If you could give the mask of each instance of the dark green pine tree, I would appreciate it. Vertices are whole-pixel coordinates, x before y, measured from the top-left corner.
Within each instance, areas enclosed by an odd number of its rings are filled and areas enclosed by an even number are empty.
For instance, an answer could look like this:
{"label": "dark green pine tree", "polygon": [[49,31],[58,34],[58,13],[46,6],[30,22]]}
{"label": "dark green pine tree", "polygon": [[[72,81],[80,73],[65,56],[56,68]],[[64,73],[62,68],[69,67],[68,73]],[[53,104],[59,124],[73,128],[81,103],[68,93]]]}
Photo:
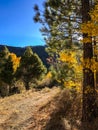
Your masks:
{"label": "dark green pine tree", "polygon": [[11,58],[9,54],[10,53],[7,47],[4,47],[2,51],[0,51],[0,92],[1,96],[4,96],[2,97],[7,96],[8,96],[10,92],[11,88],[11,85],[13,81],[14,77],[13,62],[12,64]]}
{"label": "dark green pine tree", "polygon": [[[81,21],[82,23],[80,10],[81,8],[81,1],[79,0],[74,1],[72,0],[49,0],[44,3],[44,13],[42,14],[38,6],[36,5],[35,5],[34,9],[36,12],[36,16],[35,14],[34,21],[37,22],[42,23],[42,27],[40,30],[45,37],[45,39],[47,47],[46,49],[50,57],[52,57],[52,63],[51,61],[52,67],[53,70],[53,67],[55,72],[56,76],[54,76],[60,80],[62,79],[61,77],[63,76],[63,80],[64,78],[71,76],[67,74],[67,72],[68,70],[72,72],[75,72],[71,69],[73,68],[69,69],[68,65],[63,63],[63,64],[58,60],[59,58],[59,53],[63,51],[65,51],[65,53],[72,51],[78,51],[81,47],[79,44],[78,40],[77,38],[79,34],[77,30],[79,29],[80,25]],[[64,73],[61,72],[66,72],[64,77]],[[65,71],[62,71],[63,70]]]}
{"label": "dark green pine tree", "polygon": [[37,54],[33,53],[31,47],[27,47],[22,57],[21,56],[20,66],[17,71],[17,76],[23,80],[27,91],[28,89],[29,91],[30,87],[29,84],[32,80],[37,78],[37,79],[41,77],[41,75],[45,73],[46,71],[46,69],[41,60],[38,56]]}
{"label": "dark green pine tree", "polygon": [[8,59],[2,59],[4,60],[2,65],[1,63],[2,68],[1,66],[0,70],[0,80],[10,85],[11,85],[11,84],[13,80],[14,76],[13,72],[14,74],[13,68],[13,64],[11,60],[11,57],[8,57]]}
{"label": "dark green pine tree", "polygon": [[13,71],[14,73],[13,68],[13,64],[11,60],[11,56],[10,58],[9,53],[10,53],[7,47],[4,47],[2,51],[0,53],[0,80],[8,84],[12,84],[11,83],[13,79]]}
{"label": "dark green pine tree", "polygon": [[9,57],[9,53],[10,53],[7,47],[5,46],[4,46],[0,53],[0,59],[4,59],[3,58],[7,59]]}
{"label": "dark green pine tree", "polygon": [[81,15],[80,11],[81,7],[81,2],[80,0],[76,1],[70,0],[49,0],[44,3],[44,11],[43,15],[36,4],[34,8],[36,12],[35,18],[34,16],[34,21],[42,23],[42,28],[40,29],[43,34],[44,36],[45,34],[45,38],[47,45],[48,48],[47,49],[48,53],[53,55],[53,54],[57,53],[63,49],[70,48],[71,48],[72,44],[77,40],[77,37],[79,34],[77,30],[79,29],[79,26],[81,22]]}

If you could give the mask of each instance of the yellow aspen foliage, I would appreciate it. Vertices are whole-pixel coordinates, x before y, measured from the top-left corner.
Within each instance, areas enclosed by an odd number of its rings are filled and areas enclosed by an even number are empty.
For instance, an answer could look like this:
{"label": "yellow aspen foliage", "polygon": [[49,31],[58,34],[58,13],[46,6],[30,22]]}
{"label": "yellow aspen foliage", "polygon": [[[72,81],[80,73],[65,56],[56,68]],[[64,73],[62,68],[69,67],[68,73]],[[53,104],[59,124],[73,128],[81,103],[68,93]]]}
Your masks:
{"label": "yellow aspen foliage", "polygon": [[83,38],[83,43],[93,43],[94,44],[93,49],[93,53],[94,55],[92,59],[84,59],[84,61],[82,61],[82,63],[83,67],[84,67],[91,70],[92,70],[95,74],[97,70],[98,73],[98,64],[97,60],[98,54],[98,49],[97,45],[98,41],[98,4],[96,5],[95,5],[94,9],[92,9],[89,13],[89,14],[91,18],[91,20],[86,23],[83,23],[81,26],[81,32],[87,34],[88,36],[88,38]]}
{"label": "yellow aspen foliage", "polygon": [[96,70],[98,73],[98,62],[96,62]]}
{"label": "yellow aspen foliage", "polygon": [[66,53],[67,52],[62,51],[59,55],[60,56],[59,59],[61,62],[67,63],[70,68],[71,70],[71,68],[74,69],[75,75],[74,80],[68,80],[66,81],[65,79],[64,83],[64,87],[70,90],[74,89],[75,90],[78,92],[82,91],[81,90],[81,84],[80,79],[78,83],[76,79],[77,79],[77,76],[79,78],[81,74],[82,76],[82,68],[83,68],[81,64],[83,62],[80,61],[79,63],[78,61],[76,57],[78,57],[76,56],[80,54],[76,54],[79,52],[70,51]]}
{"label": "yellow aspen foliage", "polygon": [[73,52],[66,53],[62,51],[61,53],[60,51],[60,55],[59,53],[60,57],[59,60],[63,62],[72,63],[77,63],[76,58],[75,60],[75,55],[77,55]]}
{"label": "yellow aspen foliage", "polygon": [[94,45],[94,54],[98,55],[98,47],[97,49],[96,45]]}
{"label": "yellow aspen foliage", "polygon": [[64,82],[64,84],[65,88],[70,89],[68,90],[74,89],[78,92],[80,93],[81,91],[81,86],[80,82],[68,81],[69,82]]}
{"label": "yellow aspen foliage", "polygon": [[14,73],[15,73],[20,64],[20,61],[21,57],[17,57],[16,54],[12,53],[10,53],[11,61],[12,59]]}
{"label": "yellow aspen foliage", "polygon": [[96,28],[97,26],[96,22],[95,24],[94,21],[88,21],[88,23],[83,23],[81,27],[81,31],[84,33],[87,33],[89,37],[90,36],[96,36],[97,33],[98,35],[98,29],[97,31],[98,28]]}
{"label": "yellow aspen foliage", "polygon": [[[83,23],[81,26],[81,32],[87,34],[88,34],[88,38],[83,38],[82,42],[85,43],[93,43],[91,42],[95,43],[93,44],[98,43],[98,3],[93,10],[91,10],[89,14],[90,14],[91,20],[86,23]],[[91,58],[93,59],[84,59],[86,60],[82,62],[84,62],[83,65],[85,67],[92,70],[95,74],[97,70],[98,73],[98,62],[95,62],[98,60],[94,58],[96,57]],[[98,49],[97,45],[94,45],[93,49],[94,55],[98,57]]]}
{"label": "yellow aspen foliage", "polygon": [[76,72],[80,72],[82,69],[82,65],[78,63],[77,59],[76,58],[77,53],[76,52],[72,52],[64,53],[66,52],[62,52],[61,51],[59,60],[63,62],[65,62],[69,64],[70,68],[73,67],[74,68]]}
{"label": "yellow aspen foliage", "polygon": [[90,38],[84,38],[81,40],[80,41],[84,43],[91,43],[92,41],[93,40],[89,37]]}
{"label": "yellow aspen foliage", "polygon": [[[81,32],[84,33],[88,34],[88,38],[89,36],[92,37],[97,37],[98,40],[98,4],[94,6],[96,7],[92,10],[91,10],[89,14],[90,14],[91,20],[86,23],[83,23],[81,26]],[[89,39],[90,41],[89,37],[88,39],[84,39],[84,43],[89,43]]]}
{"label": "yellow aspen foliage", "polygon": [[81,63],[80,65],[76,64],[78,65],[73,65],[75,69],[76,72],[82,72],[83,67]]}
{"label": "yellow aspen foliage", "polygon": [[96,72],[98,64],[95,59],[95,58],[90,59],[88,58],[84,60],[82,64],[83,66],[84,67],[88,69],[92,70],[92,72]]}
{"label": "yellow aspen foliage", "polygon": [[51,78],[52,76],[51,72],[49,71],[46,76],[46,78]]}

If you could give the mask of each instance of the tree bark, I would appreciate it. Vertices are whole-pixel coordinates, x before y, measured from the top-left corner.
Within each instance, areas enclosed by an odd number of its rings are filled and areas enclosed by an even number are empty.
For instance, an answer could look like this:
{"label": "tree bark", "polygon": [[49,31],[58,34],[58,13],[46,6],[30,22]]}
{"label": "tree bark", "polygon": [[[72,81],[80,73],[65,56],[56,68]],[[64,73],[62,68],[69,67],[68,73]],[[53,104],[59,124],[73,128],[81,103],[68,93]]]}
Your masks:
{"label": "tree bark", "polygon": [[[86,66],[84,66],[83,69],[83,97],[82,112],[82,121],[87,122],[89,122],[95,119],[96,115],[96,102],[95,104],[96,96],[95,86],[94,79],[94,73],[90,68],[86,68]],[[84,63],[86,59],[90,59],[89,60],[93,58],[93,54],[92,39],[90,43],[83,43],[83,57]],[[85,23],[83,22],[88,22],[90,19],[89,13],[88,13],[90,10],[89,0],[81,0],[82,4],[82,22]],[[90,37],[88,37],[88,34],[83,34],[83,38],[88,38],[93,39]],[[90,62],[89,64],[91,64]]]}
{"label": "tree bark", "polygon": [[29,82],[27,81],[25,81],[25,86],[26,90],[29,90],[30,89]]}

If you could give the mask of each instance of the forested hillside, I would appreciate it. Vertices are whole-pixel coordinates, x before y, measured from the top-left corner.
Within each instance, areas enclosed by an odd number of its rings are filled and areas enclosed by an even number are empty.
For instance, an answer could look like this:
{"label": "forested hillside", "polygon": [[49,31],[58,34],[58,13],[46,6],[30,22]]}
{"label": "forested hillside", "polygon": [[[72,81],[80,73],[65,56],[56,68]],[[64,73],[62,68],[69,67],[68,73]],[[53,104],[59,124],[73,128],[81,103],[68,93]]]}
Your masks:
{"label": "forested hillside", "polygon": [[[41,26],[40,30],[44,37],[45,42],[47,46],[27,47],[21,48],[7,47],[1,48],[0,55],[0,105],[1,103],[0,112],[0,116],[4,115],[0,126],[1,130],[13,130],[15,129],[20,130],[22,127],[22,130],[98,130],[98,0],[46,0],[43,4],[43,10],[39,5],[35,4],[34,7],[35,14],[33,18],[34,22],[40,24]],[[49,64],[49,67],[47,67],[46,60]]]}
{"label": "forested hillside", "polygon": [[[34,52],[38,54],[38,55],[46,66],[47,67],[49,67],[49,63],[48,65],[46,59],[48,58],[48,54],[45,50],[46,46],[33,46],[31,47],[33,51]],[[9,51],[14,53],[18,56],[22,56],[24,52],[26,49],[26,47],[18,47],[8,46],[6,47],[10,50]],[[2,50],[4,46],[5,45],[0,45],[0,50]]]}

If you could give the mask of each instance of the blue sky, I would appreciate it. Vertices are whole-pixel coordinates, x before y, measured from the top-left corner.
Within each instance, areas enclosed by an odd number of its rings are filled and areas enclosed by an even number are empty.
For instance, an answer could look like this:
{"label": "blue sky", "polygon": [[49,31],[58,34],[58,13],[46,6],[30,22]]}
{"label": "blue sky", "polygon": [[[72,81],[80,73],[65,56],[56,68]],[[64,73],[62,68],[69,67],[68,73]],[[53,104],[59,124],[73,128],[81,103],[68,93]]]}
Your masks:
{"label": "blue sky", "polygon": [[31,46],[40,45],[44,45],[45,43],[42,36],[40,30],[39,32],[39,28],[42,26],[40,24],[36,23],[34,23],[33,19],[34,13],[35,15],[33,8],[35,3],[42,7],[43,0],[0,0],[0,44],[14,46],[22,46],[20,47],[26,46],[33,45]]}

